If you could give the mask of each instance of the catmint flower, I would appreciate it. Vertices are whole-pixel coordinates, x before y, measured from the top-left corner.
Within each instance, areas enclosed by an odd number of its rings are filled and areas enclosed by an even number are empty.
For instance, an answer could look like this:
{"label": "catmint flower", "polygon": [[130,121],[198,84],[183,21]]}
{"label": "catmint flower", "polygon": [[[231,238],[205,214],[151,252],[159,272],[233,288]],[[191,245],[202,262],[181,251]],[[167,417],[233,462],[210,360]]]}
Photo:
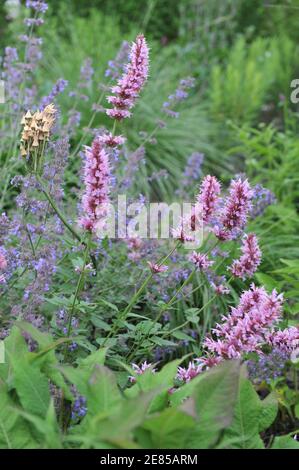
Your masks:
{"label": "catmint flower", "polygon": [[40,26],[44,24],[44,20],[41,18],[27,18],[24,20],[24,24],[28,27],[31,27],[36,26],[36,27]]}
{"label": "catmint flower", "polygon": [[201,271],[205,271],[211,266],[214,264],[214,261],[209,260],[207,255],[205,254],[198,253],[194,251],[190,256],[190,260],[196,267],[198,269]]}
{"label": "catmint flower", "polygon": [[115,80],[119,79],[122,74],[123,70],[124,72],[124,67],[130,57],[130,46],[129,42],[125,41],[123,41],[115,59],[108,62],[108,67],[105,72],[105,77],[109,77],[113,80]]}
{"label": "catmint flower", "polygon": [[221,240],[228,240],[233,238],[239,234],[239,233],[244,227],[246,223],[248,214],[251,208],[251,201],[253,193],[247,180],[238,179],[236,180],[232,180],[229,190],[229,195],[226,199],[224,206],[220,215],[219,223],[214,230],[215,235]]}
{"label": "catmint flower", "polygon": [[199,194],[197,197],[197,202],[201,205],[202,213],[202,219],[204,223],[208,223],[211,219],[216,209],[219,200],[219,196],[221,189],[220,184],[215,176],[207,175],[203,180],[201,186]]}
{"label": "catmint flower", "polygon": [[47,3],[42,0],[26,0],[26,5],[25,3],[26,8],[30,9],[31,8],[37,12],[41,13],[45,13],[48,9],[48,7]]}
{"label": "catmint flower", "polygon": [[49,95],[43,98],[41,102],[41,109],[44,110],[46,106],[50,105],[55,99],[59,94],[63,93],[63,92],[68,85],[68,81],[63,79],[58,79],[56,83],[53,87]]}
{"label": "catmint flower", "polygon": [[252,207],[250,211],[250,216],[251,218],[255,218],[263,214],[268,206],[276,203],[276,199],[274,194],[269,190],[261,185],[256,185],[255,187],[254,185],[253,189]]}
{"label": "catmint flower", "polygon": [[191,155],[188,159],[187,164],[184,171],[184,177],[182,182],[183,186],[189,186],[191,182],[200,178],[201,172],[201,167],[203,163],[204,158],[204,154],[197,152],[195,152],[191,154]]}
{"label": "catmint flower", "polygon": [[89,231],[93,232],[97,229],[103,228],[108,214],[109,194],[110,169],[108,156],[103,145],[97,137],[93,142],[91,148],[87,147],[86,150],[86,156],[84,170],[85,191],[82,200],[82,206],[84,213],[84,217],[80,219],[80,225]]}
{"label": "catmint flower", "polygon": [[241,247],[242,255],[239,260],[235,260],[230,268],[229,268],[234,276],[244,279],[247,277],[252,277],[255,272],[261,261],[261,251],[259,247],[257,238],[255,234],[251,233],[251,234],[245,236]]}
{"label": "catmint flower", "polygon": [[198,359],[199,360],[189,362],[188,366],[187,368],[179,367],[178,366],[178,370],[176,378],[180,381],[186,383],[187,383],[202,372],[203,370],[204,364]]}
{"label": "catmint flower", "polygon": [[274,380],[284,376],[284,372],[287,362],[289,358],[287,353],[278,348],[274,348],[269,354],[263,354],[256,360],[250,360],[246,362],[249,378],[253,381],[259,384],[264,381],[269,384]]}
{"label": "catmint flower", "polygon": [[243,353],[256,352],[260,352],[263,345],[266,341],[266,334],[271,328],[279,320],[282,306],[283,296],[278,294],[275,290],[269,295],[262,286],[260,289],[252,285],[250,290],[244,292],[241,297],[238,307],[232,307],[230,313],[227,317],[223,316],[223,323],[219,324],[212,330],[217,339],[206,338],[204,345],[209,351],[224,359],[235,358],[241,357]]}
{"label": "catmint flower", "polygon": [[79,421],[85,416],[88,410],[87,405],[87,401],[85,397],[79,394],[75,387],[73,385],[72,388],[72,392],[74,395],[74,401],[72,406],[71,415],[72,421],[77,423]]}
{"label": "catmint flower", "polygon": [[92,82],[92,78],[94,74],[94,70],[92,66],[92,60],[88,57],[83,63],[80,70],[80,81],[78,85],[79,88],[88,88],[91,86]]}
{"label": "catmint flower", "polygon": [[[136,375],[142,375],[146,370],[150,369],[152,373],[156,373],[156,369],[154,369],[152,364],[151,363],[147,363],[147,361],[142,362],[139,367],[138,365],[133,363],[132,366],[133,369]],[[132,376],[129,376],[129,379],[131,383],[135,383],[136,381],[136,377]]]}
{"label": "catmint flower", "polygon": [[179,118],[179,113],[173,109],[176,105],[185,100],[189,95],[188,90],[194,87],[195,83],[195,78],[190,77],[181,80],[178,87],[173,94],[168,97],[168,101],[164,102],[163,105],[162,111],[170,117],[175,118]]}
{"label": "catmint flower", "polygon": [[148,262],[148,264],[150,268],[153,273],[162,273],[167,271],[168,270],[168,266],[164,265],[160,265],[152,263],[153,262]]}
{"label": "catmint flower", "polygon": [[114,119],[121,120],[130,116],[131,114],[129,110],[134,106],[136,99],[144,84],[147,78],[149,61],[148,56],[149,50],[143,35],[138,35],[132,46],[130,57],[130,61],[126,67],[125,72],[119,80],[117,86],[113,86],[111,90],[113,94],[107,97],[107,101],[112,104],[115,108],[106,110],[107,115]]}

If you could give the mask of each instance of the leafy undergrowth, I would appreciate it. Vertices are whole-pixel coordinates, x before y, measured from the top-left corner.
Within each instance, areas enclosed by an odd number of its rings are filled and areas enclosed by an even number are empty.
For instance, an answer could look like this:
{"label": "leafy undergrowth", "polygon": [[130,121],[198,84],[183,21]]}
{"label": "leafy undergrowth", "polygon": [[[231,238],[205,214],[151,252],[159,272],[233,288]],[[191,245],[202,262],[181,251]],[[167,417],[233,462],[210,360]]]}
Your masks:
{"label": "leafy undergrowth", "polygon": [[[134,384],[124,380],[122,372],[113,372],[104,365],[106,350],[100,349],[82,359],[73,367],[60,364],[55,355],[55,348],[63,348],[63,343],[52,339],[50,335],[40,332],[24,322],[19,322],[12,330],[10,336],[5,339],[7,362],[0,365],[1,390],[0,429],[0,448],[96,448],[155,449],[265,448],[264,438],[272,449],[285,448],[299,448],[299,444],[292,437],[293,433],[282,436],[272,436],[271,429],[278,413],[278,397],[272,393],[261,399],[246,376],[246,369],[237,361],[227,361],[197,377],[181,387],[175,387],[176,370],[182,360],[172,361],[155,374],[150,370],[134,379]],[[28,335],[39,345],[34,352],[29,353],[21,331]],[[78,405],[80,394],[87,399]],[[134,374],[126,365],[118,364],[123,368]],[[75,386],[77,398],[72,397]]]}

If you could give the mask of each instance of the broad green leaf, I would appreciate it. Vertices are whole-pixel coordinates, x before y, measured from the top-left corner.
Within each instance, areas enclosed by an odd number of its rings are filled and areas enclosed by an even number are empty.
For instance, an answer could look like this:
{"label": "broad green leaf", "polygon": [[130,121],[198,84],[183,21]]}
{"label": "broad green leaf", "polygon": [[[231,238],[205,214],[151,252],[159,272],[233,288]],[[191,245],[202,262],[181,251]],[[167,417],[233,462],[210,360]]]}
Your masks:
{"label": "broad green leaf", "polygon": [[42,417],[46,416],[50,401],[50,396],[48,379],[41,372],[37,366],[30,364],[25,358],[20,358],[19,360],[15,359],[13,364],[14,378],[14,385],[24,410],[28,412]]}
{"label": "broad green leaf", "polygon": [[150,431],[153,448],[162,449],[186,448],[189,442],[189,436],[195,426],[195,422],[194,418],[178,409],[172,408],[163,411],[158,415],[149,418],[144,422],[142,426],[145,430]]}
{"label": "broad green leaf", "polygon": [[261,432],[269,428],[275,419],[277,415],[278,411],[278,402],[277,398],[274,393],[270,393],[264,400],[260,400],[260,410],[258,418],[259,422],[259,432]]}
{"label": "broad green leaf", "polygon": [[4,385],[0,385],[0,449],[14,449],[37,448],[38,444],[31,435],[30,430],[26,422],[19,415],[14,408],[15,404],[9,396],[7,389]]}
{"label": "broad green leaf", "polygon": [[56,417],[56,415],[53,401],[51,400],[47,414],[45,419],[27,412],[20,410],[16,410],[16,412],[34,426],[34,427],[40,436],[40,447],[47,449],[58,449],[62,448],[60,432]]}
{"label": "broad green leaf", "polygon": [[234,411],[233,421],[229,428],[225,430],[224,437],[224,442],[227,441],[234,440],[233,448],[240,448],[244,449],[257,448],[263,448],[264,446],[259,434],[259,421],[261,414],[261,407],[260,400],[253,386],[249,380],[241,376],[240,379],[240,385],[238,393],[236,405]]}
{"label": "broad green leaf", "polygon": [[203,374],[202,378],[198,383],[195,388],[192,395],[195,401],[196,410],[199,417],[199,421],[195,429],[190,437],[189,448],[207,448],[213,445],[217,441],[220,431],[228,427],[232,421],[234,409],[237,397],[239,387],[240,367],[239,361],[225,361]]}
{"label": "broad green leaf", "polygon": [[53,340],[50,334],[42,332],[37,329],[31,324],[25,321],[17,321],[16,326],[21,329],[20,330],[25,332],[29,334],[38,344],[41,348],[46,348],[51,344],[53,343]]}
{"label": "broad green leaf", "polygon": [[90,354],[85,358],[79,361],[79,367],[83,368],[87,368],[90,370],[96,365],[104,365],[106,355],[108,348],[101,348],[94,352],[95,353]]}
{"label": "broad green leaf", "polygon": [[22,357],[28,353],[28,348],[26,342],[19,329],[14,326],[11,331],[9,336],[4,340],[5,350],[5,363],[0,365],[0,377],[10,386],[13,378],[12,373],[13,375],[12,368],[12,362],[13,358],[18,358]]}
{"label": "broad green leaf", "polygon": [[104,413],[109,414],[113,413],[120,403],[121,399],[121,395],[117,385],[116,378],[112,371],[105,367],[100,365],[95,365],[91,375],[88,380],[86,397],[87,401],[88,413],[92,415]]}

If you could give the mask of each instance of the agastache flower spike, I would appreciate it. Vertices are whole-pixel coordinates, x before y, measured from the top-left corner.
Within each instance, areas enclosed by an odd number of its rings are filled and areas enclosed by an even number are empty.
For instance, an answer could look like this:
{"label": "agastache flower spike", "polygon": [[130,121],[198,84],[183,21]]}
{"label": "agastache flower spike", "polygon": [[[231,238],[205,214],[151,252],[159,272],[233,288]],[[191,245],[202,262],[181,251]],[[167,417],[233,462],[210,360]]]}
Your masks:
{"label": "agastache flower spike", "polygon": [[234,276],[244,279],[247,277],[252,277],[255,272],[261,261],[261,251],[259,247],[257,238],[255,234],[252,233],[244,237],[241,250],[243,254],[242,255],[239,260],[235,260],[230,268],[229,268]]}
{"label": "agastache flower spike", "polygon": [[107,133],[109,134],[106,134],[99,136],[99,140],[108,147],[115,147],[120,146],[124,144],[126,140],[125,137],[121,136],[122,135],[115,136],[111,133]]}
{"label": "agastache flower spike", "polygon": [[197,253],[194,251],[190,256],[190,260],[196,267],[198,269],[201,271],[206,271],[208,268],[214,264],[214,261],[210,261],[207,256],[207,255],[199,253]]}
{"label": "agastache flower spike", "polygon": [[87,147],[86,150],[86,157],[84,170],[85,192],[82,198],[82,205],[84,213],[84,217],[79,221],[80,225],[90,232],[94,232],[98,229],[104,228],[106,218],[108,214],[109,193],[110,171],[108,156],[103,145],[97,137],[93,142],[91,148]]}
{"label": "agastache flower spike", "polygon": [[[151,369],[152,373],[156,373],[156,369],[154,369],[152,364],[151,363],[147,363],[147,361],[144,361],[139,367],[138,365],[133,363],[132,366],[133,369],[136,375],[141,375],[145,373],[147,371],[145,370]],[[135,383],[136,382],[136,378],[133,376],[129,376],[129,379],[131,383]]]}
{"label": "agastache flower spike", "polygon": [[278,349],[283,352],[285,352],[289,354],[299,347],[299,328],[294,326],[281,330],[271,331],[267,334],[266,338],[268,343],[272,346]]}
{"label": "agastache flower spike", "polygon": [[126,67],[126,71],[118,81],[117,86],[113,86],[111,90],[113,94],[107,97],[107,101],[112,104],[115,108],[106,110],[107,115],[114,119],[121,120],[130,117],[131,114],[129,110],[134,106],[136,99],[144,84],[148,75],[149,57],[148,59],[149,52],[144,35],[138,35],[135,42],[133,43],[130,55],[130,62]]}
{"label": "agastache flower spike", "polygon": [[260,353],[262,347],[267,341],[267,334],[272,326],[278,322],[281,312],[283,297],[273,290],[272,294],[267,294],[264,288],[258,288],[252,285],[250,290],[243,293],[237,308],[231,308],[231,312],[227,317],[223,316],[223,324],[217,324],[213,331],[218,339],[206,338],[204,345],[210,352],[223,359],[238,358],[244,353],[255,352]]}
{"label": "agastache flower spike", "polygon": [[202,372],[204,365],[204,364],[199,362],[197,359],[195,363],[195,361],[189,362],[188,367],[189,368],[178,367],[177,375],[176,378],[180,381],[187,383]]}
{"label": "agastache flower spike", "polygon": [[152,263],[153,262],[148,262],[148,264],[152,272],[153,273],[157,274],[158,273],[162,273],[167,271],[168,270],[168,266],[164,265],[160,265]]}
{"label": "agastache flower spike", "polygon": [[216,209],[219,198],[220,190],[220,184],[217,179],[213,176],[207,175],[203,180],[201,186],[199,195],[197,197],[197,202],[201,205],[202,209],[202,219],[204,223],[208,223],[213,215]]}
{"label": "agastache flower spike", "polygon": [[251,209],[251,201],[253,194],[249,184],[247,180],[237,179],[239,180],[232,180],[229,191],[229,195],[223,208],[220,217],[220,226],[217,226],[214,230],[216,236],[221,240],[227,240],[231,239],[243,229],[246,223],[249,210]]}

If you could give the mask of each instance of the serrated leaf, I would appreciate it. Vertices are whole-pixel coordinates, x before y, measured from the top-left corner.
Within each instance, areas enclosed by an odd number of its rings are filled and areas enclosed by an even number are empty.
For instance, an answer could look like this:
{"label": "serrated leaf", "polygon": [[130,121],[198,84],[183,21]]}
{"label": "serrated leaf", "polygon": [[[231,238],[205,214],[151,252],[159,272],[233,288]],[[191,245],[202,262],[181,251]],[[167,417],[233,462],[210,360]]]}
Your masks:
{"label": "serrated leaf", "polygon": [[194,390],[192,395],[195,401],[196,409],[199,419],[199,423],[193,431],[189,441],[190,448],[207,448],[213,445],[217,441],[219,433],[230,425],[233,418],[234,408],[239,388],[240,366],[239,361],[225,361],[203,374],[200,380]]}
{"label": "serrated leaf", "polygon": [[0,449],[18,449],[37,448],[38,444],[32,437],[27,423],[22,419],[14,409],[15,404],[9,396],[6,388],[4,385],[0,385]]}
{"label": "serrated leaf", "polygon": [[259,420],[261,409],[260,399],[255,391],[253,386],[249,380],[243,377],[240,377],[240,383],[232,424],[225,431],[224,436],[224,440],[234,440],[235,442],[233,448],[249,449],[256,448],[265,448],[259,434]]}
{"label": "serrated leaf", "polygon": [[14,359],[13,367],[14,375],[14,385],[24,410],[30,413],[43,417],[45,417],[50,403],[50,396],[48,380],[43,373],[42,374],[37,366],[29,364],[24,358]]}
{"label": "serrated leaf", "polygon": [[188,443],[190,433],[195,426],[195,420],[189,415],[178,409],[173,408],[162,411],[159,415],[148,418],[142,425],[143,428],[151,433],[151,440],[154,448],[159,449],[170,449],[185,448]]}
{"label": "serrated leaf", "polygon": [[260,400],[259,424],[259,432],[261,432],[269,428],[275,419],[277,415],[278,411],[278,402],[277,398],[274,393],[270,393],[264,400]]}

